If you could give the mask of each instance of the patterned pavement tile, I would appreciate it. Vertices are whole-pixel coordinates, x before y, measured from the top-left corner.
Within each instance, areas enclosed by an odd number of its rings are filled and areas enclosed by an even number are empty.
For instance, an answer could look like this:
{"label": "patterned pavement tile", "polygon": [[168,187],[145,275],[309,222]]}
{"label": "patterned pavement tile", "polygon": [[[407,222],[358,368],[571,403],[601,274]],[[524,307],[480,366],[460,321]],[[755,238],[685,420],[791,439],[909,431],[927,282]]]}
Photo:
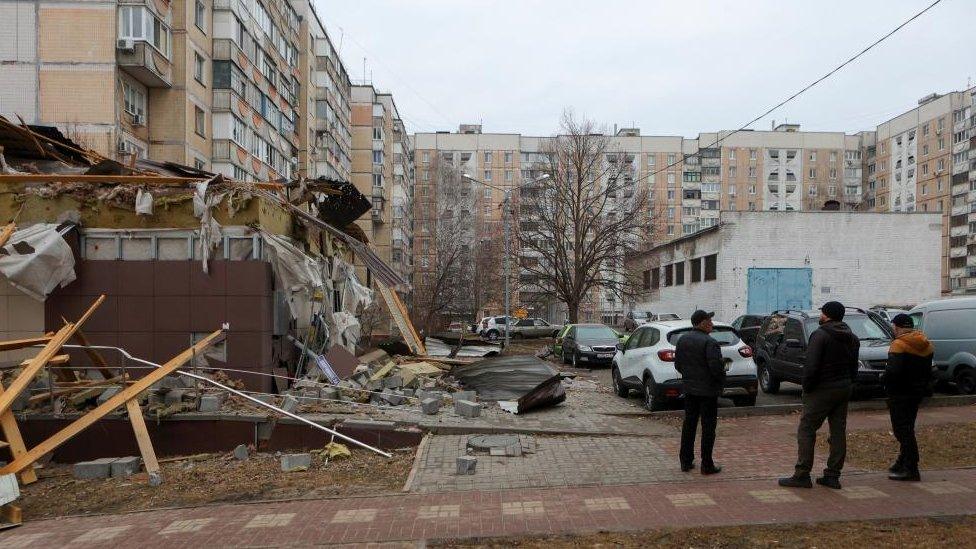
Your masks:
{"label": "patterned pavement tile", "polygon": [[278,514],[264,514],[255,516],[246,524],[244,528],[258,528],[281,527],[288,526],[295,516],[295,513],[282,513]]}
{"label": "patterned pavement tile", "polygon": [[378,510],[374,508],[369,508],[367,509],[359,509],[341,510],[336,512],[331,521],[333,523],[355,523],[370,522],[374,521]]}
{"label": "patterned pavement tile", "polygon": [[544,512],[543,501],[514,501],[512,502],[502,502],[502,515],[508,515],[540,514]]}
{"label": "patterned pavement tile", "polygon": [[628,510],[632,508],[624,497],[608,497],[606,498],[596,498],[586,499],[584,503],[587,509],[591,511],[618,510]]}
{"label": "patterned pavement tile", "polygon": [[1,545],[6,548],[11,549],[19,549],[34,546],[34,544],[43,538],[52,535],[49,533],[33,533],[29,534],[17,534],[3,539]]}
{"label": "patterned pavement tile", "polygon": [[932,494],[942,495],[949,494],[955,494],[972,492],[972,490],[964,486],[954,483],[946,481],[938,481],[936,482],[924,482],[914,483],[915,486]]}
{"label": "patterned pavement tile", "polygon": [[158,533],[162,535],[178,533],[182,533],[197,532],[214,520],[211,518],[205,518],[201,519],[191,519],[174,521]]}
{"label": "patterned pavement tile", "polygon": [[802,502],[803,499],[789,490],[781,489],[771,489],[767,490],[757,490],[749,491],[750,496],[763,503],[785,503]]}
{"label": "patterned pavement tile", "polygon": [[667,497],[675,507],[692,507],[716,505],[715,501],[707,494],[697,492],[695,493],[689,493],[669,494]]}
{"label": "patterned pavement tile", "polygon": [[846,487],[840,490],[839,491],[840,495],[849,499],[865,499],[884,498],[889,497],[889,495],[875,488],[868,486],[855,486],[851,487]]}
{"label": "patterned pavement tile", "polygon": [[418,519],[454,518],[460,516],[460,505],[455,504],[453,505],[433,505],[420,507],[418,511]]}
{"label": "patterned pavement tile", "polygon": [[123,532],[131,528],[128,524],[123,526],[118,526],[97,528],[89,530],[85,533],[75,538],[71,543],[87,543],[105,541],[113,539]]}

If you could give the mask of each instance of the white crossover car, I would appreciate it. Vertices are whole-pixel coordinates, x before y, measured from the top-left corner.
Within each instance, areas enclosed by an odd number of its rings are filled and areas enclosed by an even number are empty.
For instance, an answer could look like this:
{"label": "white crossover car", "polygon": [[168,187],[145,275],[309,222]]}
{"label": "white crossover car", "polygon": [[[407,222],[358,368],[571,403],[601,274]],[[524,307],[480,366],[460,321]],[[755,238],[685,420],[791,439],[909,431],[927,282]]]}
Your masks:
{"label": "white crossover car", "polygon": [[[627,342],[619,346],[612,363],[612,375],[614,391],[621,397],[626,397],[632,389],[642,392],[645,406],[652,411],[662,410],[670,404],[675,404],[682,395],[682,382],[680,374],[674,369],[675,345],[681,336],[693,329],[688,319],[645,323],[633,332]],[[716,322],[711,336],[718,341],[725,363],[727,373],[723,396],[731,399],[736,406],[755,406],[757,391],[757,371],[751,347],[745,344],[731,326]]]}

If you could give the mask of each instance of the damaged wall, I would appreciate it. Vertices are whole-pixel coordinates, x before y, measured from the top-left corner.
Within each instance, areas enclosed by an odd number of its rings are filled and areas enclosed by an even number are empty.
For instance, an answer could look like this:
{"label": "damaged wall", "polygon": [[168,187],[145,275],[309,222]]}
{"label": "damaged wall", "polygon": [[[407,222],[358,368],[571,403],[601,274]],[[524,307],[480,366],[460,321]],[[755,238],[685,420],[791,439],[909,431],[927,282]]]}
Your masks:
{"label": "damaged wall", "polygon": [[[37,300],[23,293],[14,287],[4,278],[0,276],[0,340],[10,340],[36,337],[44,332],[44,303]],[[31,348],[0,352],[0,363],[18,362],[37,355],[37,349]]]}

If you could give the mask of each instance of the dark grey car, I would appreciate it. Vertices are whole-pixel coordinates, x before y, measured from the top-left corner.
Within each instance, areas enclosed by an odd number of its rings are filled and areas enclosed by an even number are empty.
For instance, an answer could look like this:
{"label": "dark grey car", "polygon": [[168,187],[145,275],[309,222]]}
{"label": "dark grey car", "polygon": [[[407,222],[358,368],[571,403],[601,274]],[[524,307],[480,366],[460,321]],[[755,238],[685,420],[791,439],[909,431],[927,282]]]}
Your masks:
{"label": "dark grey car", "polygon": [[610,365],[617,350],[618,338],[616,333],[610,328],[602,324],[578,324],[571,327],[564,337],[562,342],[563,362],[574,366],[589,365]]}

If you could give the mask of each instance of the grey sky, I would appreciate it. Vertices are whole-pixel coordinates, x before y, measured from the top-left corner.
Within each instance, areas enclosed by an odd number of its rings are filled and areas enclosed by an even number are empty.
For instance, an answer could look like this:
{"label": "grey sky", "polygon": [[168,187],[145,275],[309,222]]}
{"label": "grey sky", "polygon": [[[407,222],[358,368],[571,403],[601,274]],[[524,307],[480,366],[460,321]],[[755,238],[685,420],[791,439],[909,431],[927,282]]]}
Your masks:
{"label": "grey sky", "polygon": [[[485,131],[548,135],[556,131],[561,111],[567,107],[608,127],[637,125],[644,134],[696,136],[698,132],[736,128],[820,76],[929,4],[932,0],[821,0],[813,2],[778,0],[640,1],[590,0],[457,1],[447,0],[382,1],[314,0],[354,82],[362,80],[364,56],[367,76],[379,90],[391,91],[410,131],[456,130],[457,123],[483,123]],[[976,72],[976,38],[972,31],[976,8],[974,0],[945,0],[939,5],[851,65],[775,113],[770,118],[802,123],[803,129],[856,131],[869,128],[914,106],[927,93],[963,89]],[[768,118],[752,127],[765,130],[771,124]]]}

